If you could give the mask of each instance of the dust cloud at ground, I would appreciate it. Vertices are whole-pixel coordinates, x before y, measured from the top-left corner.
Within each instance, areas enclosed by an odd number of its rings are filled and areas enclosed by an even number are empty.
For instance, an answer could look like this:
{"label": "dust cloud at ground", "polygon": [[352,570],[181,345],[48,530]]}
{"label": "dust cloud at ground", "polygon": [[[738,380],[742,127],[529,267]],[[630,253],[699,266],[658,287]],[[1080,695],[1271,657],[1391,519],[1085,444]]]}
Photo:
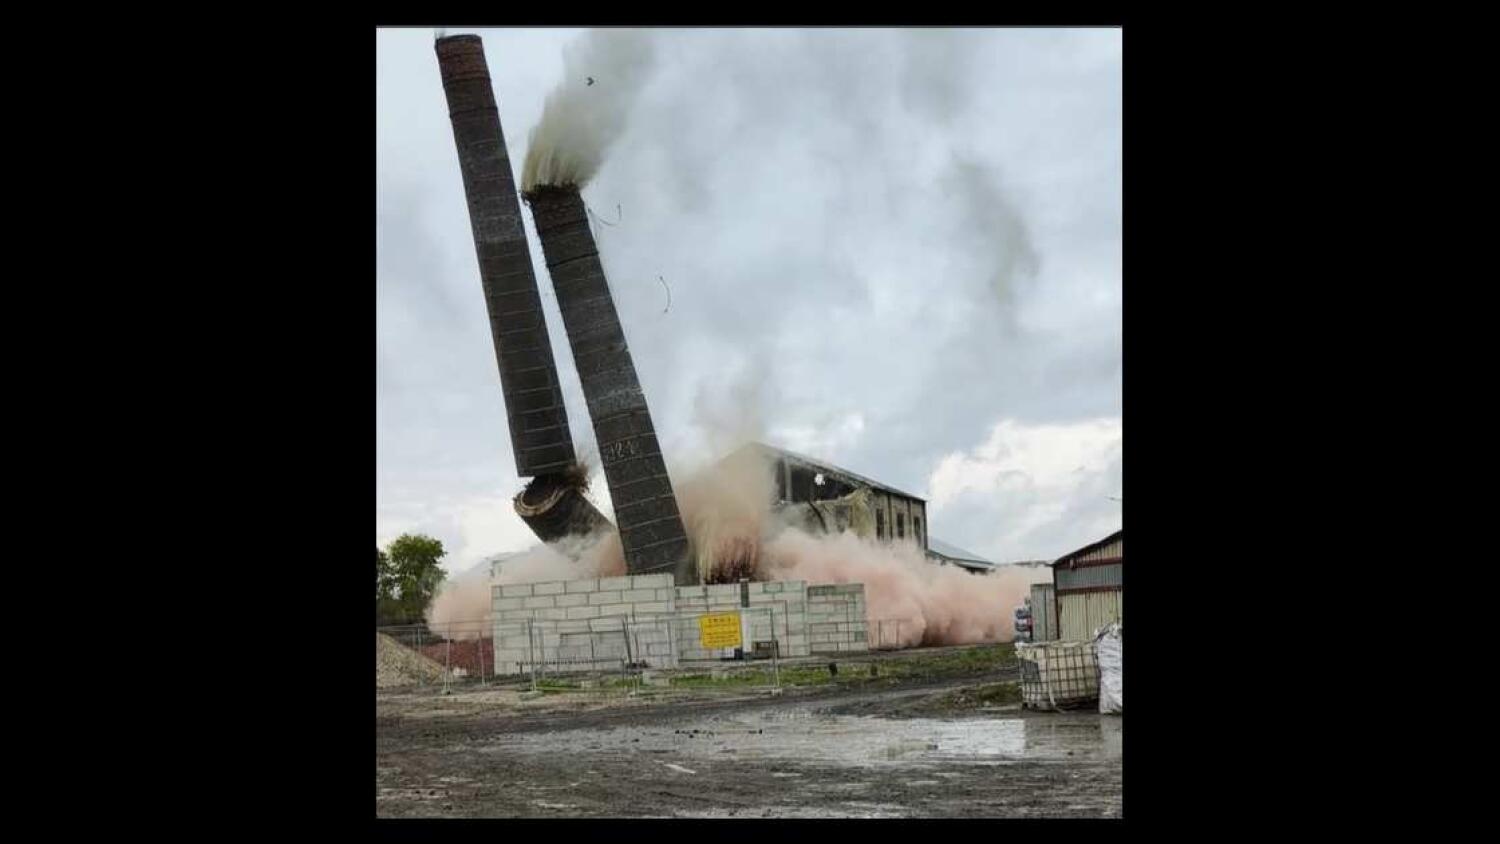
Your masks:
{"label": "dust cloud at ground", "polygon": [[[901,625],[888,624],[887,637],[898,635],[902,646],[963,644],[1012,640],[1012,610],[1025,601],[1032,583],[1050,580],[1048,570],[1005,568],[983,577],[929,561],[915,544],[876,542],[851,533],[815,534],[784,524],[772,514],[773,478],[769,463],[751,452],[742,452],[693,473],[677,487],[678,502],[701,572],[712,580],[734,579],[741,574],[757,581],[803,580],[811,584],[864,583],[868,622],[901,620]],[[625,575],[626,571],[618,533],[611,532],[582,547],[540,546],[504,562],[498,576],[492,580],[487,570],[470,572],[444,584],[428,613],[428,622],[440,628],[452,621],[456,639],[478,636],[490,611],[491,585]]]}

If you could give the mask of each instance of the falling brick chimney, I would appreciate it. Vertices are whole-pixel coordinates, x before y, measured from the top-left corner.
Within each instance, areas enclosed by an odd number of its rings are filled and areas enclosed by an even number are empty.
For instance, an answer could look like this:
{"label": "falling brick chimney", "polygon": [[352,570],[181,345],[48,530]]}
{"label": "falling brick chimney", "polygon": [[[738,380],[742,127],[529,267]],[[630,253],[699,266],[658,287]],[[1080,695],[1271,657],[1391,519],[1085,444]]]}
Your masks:
{"label": "falling brick chimney", "polygon": [[677,585],[698,584],[698,571],[689,554],[689,543],[647,406],[587,221],[587,211],[576,186],[542,186],[525,195],[532,212],[592,421],[629,573],[673,573]]}
{"label": "falling brick chimney", "polygon": [[507,152],[481,39],[471,34],[437,39],[435,47],[455,138],[500,375],[517,475],[535,478],[514,501],[517,512],[544,542],[607,530],[608,522],[582,494],[588,473],[578,466]]}

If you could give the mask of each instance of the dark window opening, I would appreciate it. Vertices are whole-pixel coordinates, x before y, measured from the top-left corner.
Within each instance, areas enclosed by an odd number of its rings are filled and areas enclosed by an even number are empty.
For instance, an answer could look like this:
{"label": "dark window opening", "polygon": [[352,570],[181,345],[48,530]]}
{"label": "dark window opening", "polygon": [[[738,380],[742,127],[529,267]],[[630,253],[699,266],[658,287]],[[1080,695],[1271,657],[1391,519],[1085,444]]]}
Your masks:
{"label": "dark window opening", "polygon": [[904,514],[896,514],[896,534],[897,538],[905,538],[905,533]]}
{"label": "dark window opening", "polygon": [[884,539],[884,512],[876,511],[876,529],[877,539]]}
{"label": "dark window opening", "polygon": [[921,518],[914,516],[913,519],[913,537],[920,545],[921,539]]}

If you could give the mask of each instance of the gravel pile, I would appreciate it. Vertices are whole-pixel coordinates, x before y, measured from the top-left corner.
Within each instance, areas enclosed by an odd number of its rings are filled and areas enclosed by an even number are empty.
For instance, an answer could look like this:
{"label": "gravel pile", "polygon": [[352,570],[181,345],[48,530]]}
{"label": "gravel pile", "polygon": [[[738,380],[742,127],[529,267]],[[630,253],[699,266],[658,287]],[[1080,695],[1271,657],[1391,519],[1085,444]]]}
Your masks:
{"label": "gravel pile", "polygon": [[434,661],[402,645],[390,636],[377,632],[377,688],[386,688],[410,685],[423,681],[430,682],[441,682],[443,674],[443,664]]}

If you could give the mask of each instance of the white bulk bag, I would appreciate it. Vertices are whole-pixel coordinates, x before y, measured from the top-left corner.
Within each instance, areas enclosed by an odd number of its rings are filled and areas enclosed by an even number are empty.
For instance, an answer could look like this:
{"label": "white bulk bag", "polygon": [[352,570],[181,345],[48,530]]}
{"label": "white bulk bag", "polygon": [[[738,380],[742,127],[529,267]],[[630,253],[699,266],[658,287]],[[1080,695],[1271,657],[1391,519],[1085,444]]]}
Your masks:
{"label": "white bulk bag", "polygon": [[1100,629],[1096,634],[1095,647],[1100,674],[1099,689],[1099,712],[1109,714],[1122,714],[1122,641],[1121,624],[1113,623]]}

